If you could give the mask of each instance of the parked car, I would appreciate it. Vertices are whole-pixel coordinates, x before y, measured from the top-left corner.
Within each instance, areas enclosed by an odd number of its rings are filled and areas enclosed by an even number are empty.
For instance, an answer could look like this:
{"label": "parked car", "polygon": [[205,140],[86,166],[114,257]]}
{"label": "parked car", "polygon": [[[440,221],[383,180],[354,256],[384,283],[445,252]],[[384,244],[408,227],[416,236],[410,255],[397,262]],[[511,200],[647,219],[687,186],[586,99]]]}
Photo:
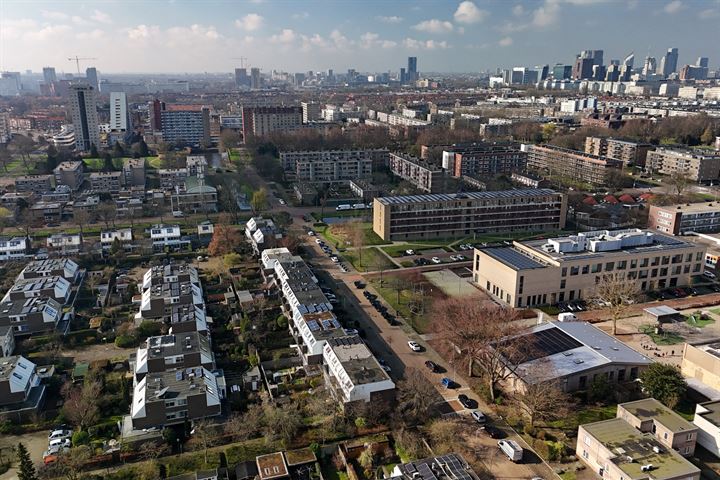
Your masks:
{"label": "parked car", "polygon": [[498,440],[498,446],[503,453],[508,456],[509,459],[514,462],[518,462],[522,460],[523,455],[524,451],[515,441],[511,440]]}
{"label": "parked car", "polygon": [[488,421],[486,415],[482,412],[478,410],[475,410],[471,412],[471,416],[476,422],[480,424],[484,424]]}
{"label": "parked car", "polygon": [[316,238],[315,241],[315,242],[320,245],[325,243],[319,238]]}
{"label": "parked car", "polygon": [[717,276],[713,273],[709,271],[704,271],[702,275],[710,279],[715,279],[716,277]]}
{"label": "parked car", "polygon": [[48,441],[56,439],[69,438],[72,436],[72,431],[68,429],[55,429],[49,433],[48,437]]}
{"label": "parked car", "polygon": [[453,389],[459,387],[459,384],[458,384],[451,379],[447,377],[443,377],[441,380],[441,385],[446,388],[449,389]]}
{"label": "parked car", "polygon": [[462,261],[466,260],[466,257],[464,255],[460,254],[458,254],[457,256],[456,254],[457,261]]}
{"label": "parked car", "polygon": [[348,335],[355,335],[359,334],[358,330],[349,328],[343,328],[344,332]]}
{"label": "parked car", "polygon": [[466,395],[461,393],[458,397],[458,401],[466,408],[470,409],[475,408],[478,406],[476,401],[470,398]]}
{"label": "parked car", "polygon": [[437,257],[432,257],[431,260],[433,263],[438,264],[442,263],[440,259]]}
{"label": "parked car", "polygon": [[422,348],[417,342],[413,341],[408,341],[408,345],[412,351],[417,352],[421,352],[422,350]]}
{"label": "parked car", "polygon": [[498,428],[494,427],[490,425],[484,425],[481,429],[482,432],[486,434],[491,438],[496,439],[504,438],[506,433],[502,430]]}
{"label": "parked car", "polygon": [[316,235],[314,231],[310,230],[307,233],[308,236],[312,236],[311,237]]}
{"label": "parked car", "polygon": [[61,448],[69,448],[73,445],[70,438],[57,438],[52,440],[48,443],[50,448],[56,447]]}
{"label": "parked car", "polygon": [[432,372],[434,373],[438,371],[439,369],[437,364],[432,361],[429,360],[425,362],[425,366]]}
{"label": "parked car", "polygon": [[353,282],[355,287],[358,289],[364,289],[366,285],[362,281],[358,280],[357,280]]}
{"label": "parked car", "polygon": [[720,292],[720,285],[714,284],[709,287],[715,292]]}
{"label": "parked car", "polygon": [[331,261],[334,263],[339,263],[339,258],[336,256],[334,255],[330,257]]}
{"label": "parked car", "polygon": [[287,205],[286,204],[286,202],[282,199],[278,199],[278,203],[283,206]]}
{"label": "parked car", "polygon": [[405,251],[405,254],[408,255],[415,255],[415,251],[411,249],[409,249]]}

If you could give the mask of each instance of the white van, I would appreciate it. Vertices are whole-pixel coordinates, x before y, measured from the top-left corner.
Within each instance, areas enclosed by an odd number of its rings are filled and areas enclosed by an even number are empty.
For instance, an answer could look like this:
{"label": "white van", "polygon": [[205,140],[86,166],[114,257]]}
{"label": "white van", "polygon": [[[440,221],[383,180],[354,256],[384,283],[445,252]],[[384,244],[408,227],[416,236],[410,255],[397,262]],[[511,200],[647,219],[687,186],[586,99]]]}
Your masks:
{"label": "white van", "polygon": [[576,321],[578,320],[577,316],[573,313],[569,312],[566,312],[558,314],[558,321],[563,322],[569,322]]}
{"label": "white van", "polygon": [[506,454],[510,460],[516,463],[522,460],[523,455],[524,451],[515,441],[511,440],[498,440],[498,446],[502,452]]}

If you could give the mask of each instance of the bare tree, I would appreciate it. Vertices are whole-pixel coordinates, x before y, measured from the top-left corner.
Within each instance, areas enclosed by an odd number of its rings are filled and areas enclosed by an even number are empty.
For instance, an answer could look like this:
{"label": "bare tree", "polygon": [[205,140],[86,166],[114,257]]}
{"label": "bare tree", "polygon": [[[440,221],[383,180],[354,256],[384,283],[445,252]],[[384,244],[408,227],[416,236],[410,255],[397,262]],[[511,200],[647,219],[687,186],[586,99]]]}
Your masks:
{"label": "bare tree", "polygon": [[682,195],[685,190],[689,187],[692,182],[689,176],[685,172],[681,171],[676,171],[669,176],[667,180],[669,186],[671,186],[675,192],[676,196],[676,203],[680,203],[682,199]]}
{"label": "bare tree", "polygon": [[397,384],[398,392],[398,406],[397,411],[411,423],[423,423],[429,418],[432,409],[432,405],[436,403],[438,394],[434,387],[418,369],[412,368],[406,370],[406,376]]}
{"label": "bare tree", "polygon": [[30,173],[30,165],[28,164],[29,156],[35,149],[36,145],[34,141],[31,137],[19,135],[14,137],[10,145],[20,154],[25,168],[26,172]]}
{"label": "bare tree", "polygon": [[[487,303],[481,302],[474,298],[466,297],[462,298],[451,298],[435,303],[435,319],[433,330],[443,346],[454,357],[456,353],[464,355],[468,362],[468,375],[472,376],[473,365],[477,365],[482,371],[488,384],[491,398],[494,402],[496,386],[512,374],[512,367],[528,347],[526,337],[519,335],[526,329],[517,322],[518,316],[514,310]],[[512,337],[512,341],[507,340]]]}
{"label": "bare tree", "polygon": [[109,229],[111,223],[114,227],[117,214],[117,209],[115,203],[111,201],[107,201],[100,203],[97,208],[97,212],[99,217],[104,223],[106,228]]}
{"label": "bare tree", "polygon": [[83,430],[94,423],[99,418],[99,410],[97,405],[97,401],[102,390],[100,382],[96,380],[90,380],[85,382],[83,386],[73,386],[69,382],[63,386],[62,393],[65,401],[63,407],[63,412],[70,422]]}
{"label": "bare tree", "polygon": [[208,464],[208,451],[217,437],[217,433],[214,425],[210,424],[206,419],[202,419],[193,422],[193,435],[203,450],[205,464]]}
{"label": "bare tree", "polygon": [[616,335],[617,331],[617,322],[634,302],[640,294],[640,289],[638,284],[635,280],[628,277],[623,273],[618,272],[605,274],[598,279],[592,298],[596,303],[610,313],[612,321],[612,335]]}
{"label": "bare tree", "polygon": [[81,209],[73,212],[73,222],[79,227],[81,235],[84,235],[83,229],[85,225],[89,223],[90,219],[90,215],[88,211],[84,209]]}
{"label": "bare tree", "polygon": [[73,448],[59,455],[57,465],[57,469],[66,480],[79,480],[82,476],[82,469],[90,458],[92,453],[90,447],[85,445],[81,445]]}
{"label": "bare tree", "polygon": [[550,421],[562,418],[571,410],[573,404],[573,400],[571,396],[562,390],[560,382],[556,380],[541,381],[525,384],[525,391],[517,396],[517,404],[519,409],[528,417],[531,426],[534,426],[536,420]]}
{"label": "bare tree", "polygon": [[302,416],[299,410],[294,405],[287,405],[285,406],[268,406],[265,410],[265,434],[267,438],[272,439],[279,438],[285,447],[294,439],[302,424]]}
{"label": "bare tree", "polygon": [[458,450],[459,445],[462,438],[459,433],[458,422],[454,420],[443,419],[439,419],[432,422],[428,429],[429,436],[432,441],[434,454],[444,454]]}

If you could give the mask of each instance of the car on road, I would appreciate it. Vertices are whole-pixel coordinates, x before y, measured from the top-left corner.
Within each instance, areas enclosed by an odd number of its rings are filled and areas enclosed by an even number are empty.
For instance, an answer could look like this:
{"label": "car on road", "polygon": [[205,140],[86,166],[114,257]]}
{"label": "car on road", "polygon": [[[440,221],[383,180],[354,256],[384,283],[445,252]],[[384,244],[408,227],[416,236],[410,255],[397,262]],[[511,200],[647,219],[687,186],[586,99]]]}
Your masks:
{"label": "car on road", "polygon": [[704,271],[702,275],[710,279],[715,279],[716,277],[717,276],[713,273],[709,271]]}
{"label": "car on road", "polygon": [[424,363],[427,368],[432,372],[435,373],[439,371],[439,367],[438,366],[435,362],[429,360]]}
{"label": "car on road", "polygon": [[408,345],[411,350],[415,352],[421,352],[422,350],[422,348],[417,342],[413,341],[408,341]]}
{"label": "car on road", "polygon": [[443,377],[441,380],[441,385],[446,388],[449,389],[453,389],[459,387],[459,384],[458,384],[451,379],[447,377]]}
{"label": "car on road", "polygon": [[354,286],[358,289],[364,289],[366,285],[362,281],[358,280],[357,280],[353,282]]}
{"label": "car on road", "polygon": [[343,328],[344,332],[348,335],[357,335],[359,334],[358,330],[350,328]]}
{"label": "car on road", "polygon": [[478,410],[474,410],[471,412],[471,416],[477,423],[481,424],[485,424],[487,422],[487,418],[485,414],[482,412]]}
{"label": "car on road", "polygon": [[411,249],[409,249],[405,251],[405,254],[408,255],[415,255],[415,251]]}
{"label": "car on road", "polygon": [[339,267],[342,272],[347,273],[348,271],[347,267],[345,265],[341,264],[340,263]]}
{"label": "car on road", "polygon": [[466,408],[470,409],[477,408],[477,402],[473,399],[469,398],[468,396],[464,394],[460,394],[458,397],[458,401]]}
{"label": "car on road", "polygon": [[369,300],[373,300],[377,298],[378,297],[374,294],[366,290],[366,291],[363,292],[363,295]]}
{"label": "car on road", "polygon": [[466,260],[466,257],[464,256],[465,255],[460,254],[456,255],[457,262],[458,261],[462,261]]}
{"label": "car on road", "polygon": [[339,258],[336,256],[334,255],[330,257],[330,260],[334,263],[339,263]]}
{"label": "car on road", "polygon": [[438,264],[442,263],[440,259],[437,257],[432,257],[431,260],[433,263]]}
{"label": "car on road", "polygon": [[450,258],[450,260],[455,261],[457,261],[457,257],[456,255],[452,255],[448,258]]}
{"label": "car on road", "polygon": [[287,205],[286,204],[286,202],[282,199],[278,199],[278,203],[283,206]]}

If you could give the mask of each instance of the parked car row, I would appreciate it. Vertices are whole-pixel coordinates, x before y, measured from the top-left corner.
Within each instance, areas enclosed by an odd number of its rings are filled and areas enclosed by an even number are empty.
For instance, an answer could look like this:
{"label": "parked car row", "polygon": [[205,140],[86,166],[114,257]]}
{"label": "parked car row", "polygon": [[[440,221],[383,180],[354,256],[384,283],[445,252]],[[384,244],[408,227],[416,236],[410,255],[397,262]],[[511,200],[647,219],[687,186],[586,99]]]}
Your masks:
{"label": "parked car row", "polygon": [[395,316],[390,313],[387,309],[378,299],[376,295],[366,290],[362,293],[370,303],[381,315],[392,327],[397,324]]}
{"label": "parked car row", "polygon": [[453,261],[464,261],[468,259],[463,255],[461,254],[456,254],[458,255],[451,255],[449,258]]}
{"label": "parked car row", "polygon": [[60,425],[55,427],[49,432],[48,439],[48,448],[43,455],[43,460],[46,465],[57,461],[58,454],[68,449],[72,446],[72,429],[66,425]]}
{"label": "parked car row", "polygon": [[556,305],[561,313],[574,312],[581,312],[587,310],[587,305],[585,301],[581,300],[574,300],[576,301],[564,302],[560,302]]}

